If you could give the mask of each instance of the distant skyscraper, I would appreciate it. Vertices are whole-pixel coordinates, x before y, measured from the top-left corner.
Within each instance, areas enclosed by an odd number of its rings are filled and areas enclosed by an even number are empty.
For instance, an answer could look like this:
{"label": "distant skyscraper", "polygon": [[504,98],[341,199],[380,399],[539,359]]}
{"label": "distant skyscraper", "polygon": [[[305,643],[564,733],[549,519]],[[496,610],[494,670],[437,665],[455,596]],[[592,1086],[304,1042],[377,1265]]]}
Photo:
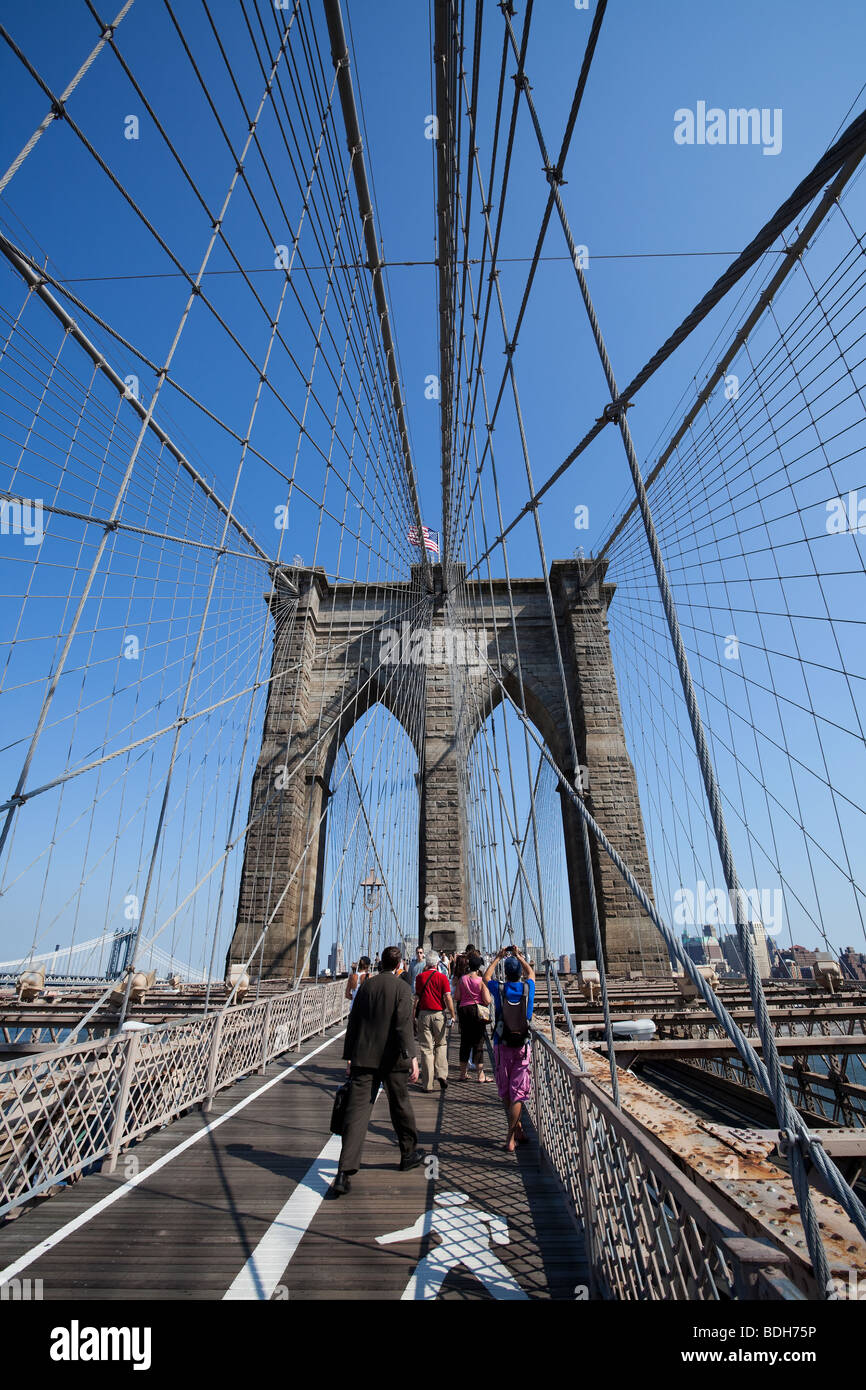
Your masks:
{"label": "distant skyscraper", "polygon": [[[765,929],[760,920],[748,924],[758,973],[761,979],[770,979],[772,975],[770,958]],[[740,975],[746,975],[739,942],[735,931],[725,935],[720,945],[723,955],[733,973]]]}
{"label": "distant skyscraper", "polygon": [[745,975],[739,943],[734,933],[726,933],[720,942],[722,951],[730,972],[736,975]]}
{"label": "distant skyscraper", "polygon": [[701,964],[707,964],[705,944],[703,935],[691,935],[685,929],[682,934],[683,945],[686,955],[696,963]]}
{"label": "distant skyscraper", "polygon": [[333,945],[329,954],[328,965],[333,976],[338,976],[345,973],[344,953],[342,943],[338,941]]}
{"label": "distant skyscraper", "polygon": [[725,962],[720,943],[717,936],[715,927],[711,925],[705,925],[703,929],[704,947],[706,962],[714,967],[717,972],[724,973]]}
{"label": "distant skyscraper", "polygon": [[749,924],[749,930],[752,937],[756,962],[761,979],[769,979],[771,975],[771,965],[766,934],[763,924],[758,919]]}

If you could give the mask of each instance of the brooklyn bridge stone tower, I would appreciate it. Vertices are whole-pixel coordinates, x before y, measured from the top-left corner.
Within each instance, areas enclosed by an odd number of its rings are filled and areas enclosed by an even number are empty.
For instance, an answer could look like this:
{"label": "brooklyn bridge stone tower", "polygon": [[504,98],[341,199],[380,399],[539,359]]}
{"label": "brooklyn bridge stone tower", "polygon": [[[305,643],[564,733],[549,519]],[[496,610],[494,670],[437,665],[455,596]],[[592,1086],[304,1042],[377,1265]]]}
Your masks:
{"label": "brooklyn bridge stone tower", "polygon": [[[461,593],[477,614],[483,609],[488,650],[469,676],[477,685],[473,717],[455,709],[450,674],[445,664],[427,666],[422,734],[413,733],[420,770],[420,823],[418,915],[404,930],[420,942],[462,947],[472,935],[458,748],[468,743],[457,735],[457,720],[475,717],[478,726],[507,693],[524,708],[560,768],[572,780],[581,779],[588,808],[644,886],[651,892],[649,864],[635,774],[626,746],[606,617],[616,587],[604,581],[605,564],[577,559],[552,562],[550,577],[572,718],[582,771],[572,765],[566,711],[543,579],[486,580],[473,606],[473,581],[461,581]],[[392,668],[384,667],[378,629],[399,619],[400,589],[404,587],[406,615],[417,610],[418,582],[363,586],[329,582],[322,569],[276,569],[268,600],[274,620],[272,663],[261,751],[254,777],[235,932],[229,953],[230,963],[254,959],[256,974],[290,980],[317,970],[324,881],[328,791],[336,753],[355,721],[380,700],[412,735],[406,684],[388,680]],[[613,976],[670,974],[668,956],[652,926],[605,855],[592,844],[593,870],[608,973]],[[574,944],[578,960],[595,958],[580,820],[568,794],[560,795]],[[432,636],[445,625],[447,606],[440,566],[433,566]],[[438,904],[435,922],[424,916],[431,899]],[[486,663],[498,661],[498,681]]]}

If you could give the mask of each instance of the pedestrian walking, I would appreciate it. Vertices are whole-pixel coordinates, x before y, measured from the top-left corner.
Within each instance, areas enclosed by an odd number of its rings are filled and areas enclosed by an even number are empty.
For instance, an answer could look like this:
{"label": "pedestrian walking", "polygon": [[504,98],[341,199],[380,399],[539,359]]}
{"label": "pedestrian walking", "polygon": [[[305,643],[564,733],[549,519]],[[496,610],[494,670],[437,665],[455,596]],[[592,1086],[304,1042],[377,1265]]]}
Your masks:
{"label": "pedestrian walking", "polygon": [[[477,949],[473,943],[468,943],[464,952],[458,955],[455,960],[454,970],[452,976],[452,991],[454,991],[454,983],[455,979],[461,977],[468,972],[468,960],[469,956],[477,953]],[[476,1068],[474,1059],[471,1055],[468,1064],[468,1069],[474,1072]],[[459,1012],[458,1014],[458,1027],[459,1025]],[[482,965],[484,964],[482,957]]]}
{"label": "pedestrian walking", "polygon": [[452,991],[456,981],[468,972],[468,952],[462,952],[455,955],[451,973]]}
{"label": "pedestrian walking", "polygon": [[371,962],[369,957],[363,955],[359,960],[357,966],[353,965],[345,988],[344,997],[348,1000],[353,1001],[360,987],[371,974]]}
{"label": "pedestrian walking", "polygon": [[415,983],[418,975],[425,967],[425,954],[423,948],[419,946],[415,951],[415,957],[409,968],[409,981],[414,993]]}
{"label": "pedestrian walking", "polygon": [[[483,976],[493,998],[496,1022],[494,1032],[497,1089],[508,1118],[508,1132],[505,1146],[506,1152],[514,1152],[516,1144],[528,1142],[521,1123],[521,1111],[531,1092],[531,1074],[529,1021],[532,1016],[535,991],[535,974],[532,965],[512,946],[502,948],[488,966]],[[500,960],[504,960],[504,982],[493,979],[493,974]]]}
{"label": "pedestrian walking", "polygon": [[434,951],[429,951],[425,960],[425,968],[416,978],[415,989],[420,1059],[420,1088],[428,1092],[432,1090],[434,1080],[438,1081],[442,1092],[447,1088],[448,1067],[447,1052],[447,1029],[455,1020],[455,1011],[449,978],[439,970],[439,955]]}
{"label": "pedestrian walking", "polygon": [[358,1171],[373,1105],[381,1085],[386,1091],[391,1119],[401,1151],[400,1170],[407,1171],[423,1163],[425,1155],[417,1146],[417,1127],[408,1090],[409,1082],[418,1080],[419,1068],[412,1026],[413,998],[405,983],[394,972],[401,959],[399,947],[388,947],[383,950],[380,973],[369,977],[359,988],[349,1016],[343,1051],[351,1086],[344,1120],[342,1146],[337,1175],[331,1189],[334,1197],[345,1195],[351,1188],[350,1177]]}
{"label": "pedestrian walking", "polygon": [[460,1032],[460,1048],[459,1052],[460,1070],[459,1081],[466,1081],[469,1064],[473,1061],[477,1081],[483,1085],[487,1080],[484,1071],[486,1028],[490,1017],[491,994],[481,975],[483,964],[482,956],[474,952],[467,958],[467,969],[456,981],[453,988]]}

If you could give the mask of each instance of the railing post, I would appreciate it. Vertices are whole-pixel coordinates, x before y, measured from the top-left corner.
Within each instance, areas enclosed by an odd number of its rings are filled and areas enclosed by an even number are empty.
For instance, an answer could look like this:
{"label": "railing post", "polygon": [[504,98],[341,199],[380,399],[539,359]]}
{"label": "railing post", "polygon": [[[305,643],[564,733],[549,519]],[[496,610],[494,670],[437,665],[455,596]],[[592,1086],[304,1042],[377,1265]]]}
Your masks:
{"label": "railing post", "polygon": [[297,1008],[298,1012],[297,1021],[297,1029],[296,1040],[294,1050],[299,1051],[304,1040],[303,1033],[304,999],[305,991],[299,990],[296,995],[297,999]]}
{"label": "railing post", "polygon": [[215,1088],[220,1044],[222,1035],[225,1012],[221,1011],[217,1016],[211,1045],[205,1098],[202,1104],[202,1110],[206,1112],[211,1109]]}
{"label": "railing post", "polygon": [[582,1222],[590,1282],[590,1296],[596,1295],[598,1291],[594,1235],[595,1214],[594,1209],[592,1179],[590,1169],[590,1152],[592,1141],[590,1130],[588,1100],[578,1078],[572,1077],[571,1082],[575,1112],[576,1144],[578,1152],[579,1173],[582,1201]]}
{"label": "railing post", "polygon": [[538,1082],[537,1047],[534,1039],[530,1046],[530,1053],[532,1073],[532,1094],[534,1098],[534,1106],[540,1153],[540,1157],[545,1157],[545,1134],[543,1104]]}
{"label": "railing post", "polygon": [[320,1030],[323,1036],[327,1030],[328,998],[328,985],[322,987],[323,991],[322,1010],[322,1026]]}
{"label": "railing post", "polygon": [[548,1001],[549,1016],[551,1036],[551,1041],[556,1045],[556,1039],[555,1016],[551,976],[552,970],[552,961],[548,958],[544,963],[545,967]]}
{"label": "railing post", "polygon": [[123,1066],[110,1143],[109,1153],[103,1161],[100,1171],[110,1173],[114,1171],[122,1139],[127,1105],[131,1086],[132,1075],[138,1058],[140,1043],[140,1030],[136,1029],[127,1032],[127,1051]]}
{"label": "railing post", "polygon": [[273,997],[269,997],[266,1003],[263,1027],[262,1044],[262,1058],[259,1072],[264,1073],[269,1059],[269,1049],[270,1029],[272,1014]]}

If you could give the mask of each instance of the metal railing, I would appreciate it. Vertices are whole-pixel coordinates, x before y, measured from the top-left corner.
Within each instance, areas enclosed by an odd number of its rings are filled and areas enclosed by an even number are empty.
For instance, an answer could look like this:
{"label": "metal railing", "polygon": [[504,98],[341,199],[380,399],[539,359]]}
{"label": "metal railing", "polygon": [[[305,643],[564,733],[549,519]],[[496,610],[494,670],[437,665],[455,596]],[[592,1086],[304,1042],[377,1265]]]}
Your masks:
{"label": "metal railing", "polygon": [[269,1061],[345,1018],[350,1007],[343,980],[244,1004],[183,1022],[166,1024],[54,1049],[0,1064],[0,1216],[63,1181],[73,1180],[101,1160],[110,1172],[122,1147],[199,1103],[207,1110],[216,1092],[251,1072],[264,1069]]}
{"label": "metal railing", "polygon": [[804,1297],[788,1278],[784,1255],[770,1243],[743,1235],[720,1208],[715,1205],[587,1074],[581,1071],[537,1030],[533,1028],[533,1090],[530,1106],[543,1154],[550,1161],[584,1235],[595,1297],[623,1300],[681,1300],[798,1299]]}

